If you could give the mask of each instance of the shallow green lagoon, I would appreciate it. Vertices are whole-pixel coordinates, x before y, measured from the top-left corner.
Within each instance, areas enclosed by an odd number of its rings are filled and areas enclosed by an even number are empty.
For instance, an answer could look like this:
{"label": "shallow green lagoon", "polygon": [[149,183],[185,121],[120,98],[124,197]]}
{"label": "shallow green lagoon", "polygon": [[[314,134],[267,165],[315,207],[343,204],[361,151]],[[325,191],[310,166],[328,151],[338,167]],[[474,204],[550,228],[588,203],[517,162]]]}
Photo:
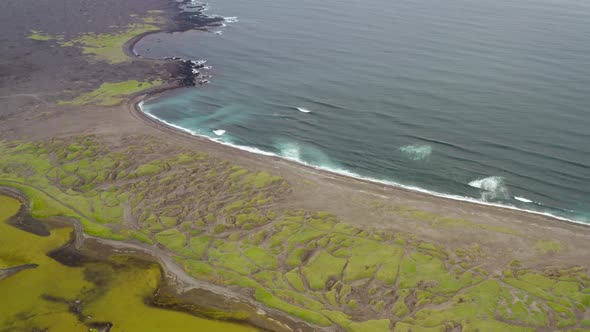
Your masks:
{"label": "shallow green lagoon", "polygon": [[153,293],[161,278],[161,272],[157,265],[122,257],[116,257],[107,262],[86,263],[79,267],[66,266],[49,257],[46,253],[59,248],[69,241],[72,229],[68,227],[53,229],[48,237],[38,236],[18,229],[7,224],[7,220],[19,211],[21,205],[16,199],[0,196],[0,269],[30,264],[38,264],[36,268],[25,269],[7,278],[0,278],[0,331],[30,331],[36,328],[51,331],[91,331],[93,326],[108,323],[113,323],[112,331],[226,331],[230,332],[257,331],[253,327],[224,322],[209,320],[178,312],[154,308],[145,304],[144,299]]}

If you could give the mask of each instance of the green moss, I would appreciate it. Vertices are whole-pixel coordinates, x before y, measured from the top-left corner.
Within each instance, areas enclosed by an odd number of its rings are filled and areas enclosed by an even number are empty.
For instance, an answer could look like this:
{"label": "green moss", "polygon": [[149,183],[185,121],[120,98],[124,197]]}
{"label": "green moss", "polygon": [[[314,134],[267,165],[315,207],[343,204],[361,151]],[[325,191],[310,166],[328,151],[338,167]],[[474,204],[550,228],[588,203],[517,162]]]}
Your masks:
{"label": "green moss", "polygon": [[[370,240],[355,239],[354,245],[354,249],[348,261],[349,262],[344,272],[344,281],[352,281],[367,278],[372,278],[376,273],[380,266],[381,268],[380,273],[376,276],[380,279],[389,283],[393,282],[397,273],[397,268],[401,259],[402,251],[401,247],[389,245],[384,245],[381,243]],[[381,267],[383,264],[386,266]]]}
{"label": "green moss", "polygon": [[443,293],[453,293],[464,287],[469,285],[469,281],[474,282],[468,278],[466,283],[459,277],[454,274],[447,271],[442,260],[432,256],[419,253],[415,253],[404,258],[400,266],[400,277],[399,286],[403,288],[414,288],[420,283],[433,283],[436,285],[432,287],[432,291]]}
{"label": "green moss", "polygon": [[399,318],[401,318],[405,316],[409,313],[409,310],[404,301],[404,296],[393,305],[392,312],[393,314]]}
{"label": "green moss", "polygon": [[559,303],[564,305],[568,305],[570,304],[568,300],[554,295],[547,291],[537,285],[521,280],[513,278],[504,278],[503,281],[508,284],[512,286],[520,289],[527,293],[546,300],[553,302]]}
{"label": "green moss", "polygon": [[339,278],[346,263],[345,259],[335,257],[324,251],[320,251],[316,256],[312,258],[306,266],[302,268],[302,273],[308,281],[311,288],[315,290],[322,289],[326,286],[327,281],[331,277],[338,279]]}
{"label": "green moss", "polygon": [[220,239],[214,242],[214,246],[222,252],[228,253],[237,252],[238,252],[238,243],[230,241],[225,241]]}
{"label": "green moss", "polygon": [[278,297],[290,303],[300,306],[304,308],[309,309],[316,311],[322,310],[323,306],[320,302],[313,300],[306,296],[300,293],[289,290],[282,290],[278,289],[273,291]]}
{"label": "green moss", "polygon": [[31,214],[37,218],[46,218],[59,216],[70,217],[79,220],[85,232],[86,233],[92,236],[120,240],[125,238],[120,235],[114,234],[110,228],[101,225],[93,222],[75,212],[69,207],[65,206],[42,192],[27,185],[15,182],[4,181],[0,180],[0,184],[18,189],[25,194],[30,201]]}
{"label": "green moss", "polygon": [[272,184],[277,183],[282,181],[282,178],[278,176],[274,176],[266,172],[262,171],[263,172],[258,172],[248,175],[244,180],[244,187],[253,187],[259,189],[264,188]]}
{"label": "green moss", "polygon": [[239,226],[243,225],[248,223],[253,225],[260,224],[264,221],[263,217],[256,213],[241,213],[243,214],[238,214],[235,216],[236,220],[235,224]]}
{"label": "green moss", "polygon": [[151,245],[153,244],[153,242],[149,237],[149,236],[143,233],[139,232],[134,232],[129,236],[143,243]]}
{"label": "green moss", "polygon": [[63,105],[87,105],[91,104],[101,106],[113,106],[121,103],[125,101],[129,95],[160,85],[164,82],[157,80],[149,82],[146,81],[142,82],[135,80],[130,80],[128,81],[109,83],[103,83],[100,87],[93,91],[89,92],[69,101],[59,101],[58,104]]}
{"label": "green moss", "polygon": [[[179,228],[183,231],[190,231],[193,226],[193,223],[190,221],[187,221],[180,223]],[[174,219],[175,221],[177,220],[175,219]]]}
{"label": "green moss", "polygon": [[390,321],[387,319],[382,319],[380,320],[370,320],[363,322],[352,322],[347,329],[351,332],[385,332],[390,331]]}
{"label": "green moss", "polygon": [[429,328],[437,328],[444,330],[446,323],[450,321],[459,321],[464,322],[463,329],[487,331],[534,331],[534,328],[526,328],[507,324],[495,320],[495,313],[501,298],[509,295],[509,290],[501,285],[497,280],[487,280],[466,290],[463,292],[454,296],[451,307],[443,309],[423,309],[415,313],[413,317],[405,320],[407,323]]}
{"label": "green moss", "polygon": [[262,268],[267,269],[276,269],[277,265],[277,259],[262,248],[258,247],[251,247],[243,251],[245,256],[252,260],[255,264]]}
{"label": "green moss", "polygon": [[558,304],[549,302],[548,305],[553,311],[555,314],[554,316],[556,320],[556,327],[565,327],[572,326],[576,324],[576,318],[574,312],[569,308],[565,306]]}
{"label": "green moss", "polygon": [[339,325],[343,328],[345,328],[349,326],[351,322],[350,317],[346,314],[342,312],[338,311],[326,310],[322,310],[321,313],[330,319],[330,320]]}
{"label": "green moss", "polygon": [[172,227],[176,226],[177,219],[173,217],[164,216],[160,216],[160,220],[163,225],[168,227]]}
{"label": "green moss", "polygon": [[333,324],[326,317],[319,313],[296,306],[285,302],[277,298],[267,291],[262,289],[256,289],[255,295],[255,299],[259,301],[272,308],[278,309],[289,314],[303,319],[309,322],[322,326],[329,326]]}
{"label": "green moss", "polygon": [[30,30],[31,32],[30,36],[29,34],[29,39],[41,41],[46,41],[53,40],[56,38],[40,31],[34,30]]}
{"label": "green moss", "polygon": [[252,237],[253,243],[254,245],[258,245],[263,241],[267,234],[267,232],[266,230],[262,230],[262,231],[255,233]]}
{"label": "green moss", "polygon": [[187,247],[186,249],[185,245],[186,241],[186,236],[177,229],[173,228],[160,232],[155,235],[155,239],[160,243],[170,249],[177,252],[186,252]]}
{"label": "green moss", "polygon": [[95,221],[102,223],[117,224],[123,222],[123,215],[124,211],[122,206],[110,207],[102,206],[102,204],[95,202],[94,207],[94,211],[93,216]]}
{"label": "green moss", "polygon": [[[86,232],[94,235],[119,239],[135,239],[150,245],[152,239],[176,253],[176,258],[191,276],[219,285],[243,288],[242,292],[268,292],[262,304],[315,321],[326,322],[350,330],[353,323],[345,313],[360,308],[372,311],[372,318],[392,318],[396,328],[402,323],[415,330],[449,330],[458,322],[466,330],[518,330],[519,326],[547,327],[551,312],[555,322],[566,328],[575,321],[574,310],[585,312],[590,305],[590,280],[585,269],[538,271],[524,270],[521,263],[499,268],[507,271],[504,276],[494,277],[482,266],[482,250],[475,246],[456,249],[452,259],[447,256],[448,249],[423,242],[420,238],[364,228],[359,229],[341,222],[330,213],[275,209],[275,189],[283,190],[283,180],[264,181],[271,175],[240,171],[230,182],[227,178],[242,169],[187,151],[162,161],[157,145],[142,137],[143,147],[106,148],[94,138],[68,138],[52,142],[26,143],[0,143],[0,184],[20,189],[30,198],[36,216],[64,216],[80,220]],[[460,224],[437,216],[415,213],[420,218],[436,225]],[[121,234],[115,234],[107,225],[117,228]],[[130,225],[141,229],[129,230]]]}
{"label": "green moss", "polygon": [[[397,322],[395,326],[394,332],[442,332],[446,331],[444,326],[430,327],[425,327],[418,325],[414,325],[403,322]],[[492,331],[494,330],[489,330]]]}
{"label": "green moss", "polygon": [[62,46],[75,46],[81,48],[83,53],[90,56],[96,61],[103,61],[114,64],[131,60],[123,51],[123,45],[132,38],[145,32],[159,30],[158,23],[152,18],[147,18],[147,22],[144,18],[141,23],[133,23],[123,27],[114,27],[112,33],[87,33],[80,36],[69,41],[61,43]]}
{"label": "green moss", "polygon": [[[146,304],[145,297],[151,297],[161,281],[160,268],[156,265],[137,261],[124,257],[118,257],[106,262],[83,263],[79,266],[65,266],[46,254],[65,245],[70,239],[71,227],[52,228],[49,236],[39,236],[19,230],[5,223],[6,218],[17,212],[20,205],[18,201],[0,196],[0,247],[0,269],[6,257],[11,257],[11,264],[37,264],[36,268],[22,271],[12,277],[0,279],[0,293],[2,297],[0,304],[0,326],[7,331],[39,331],[40,327],[49,331],[90,331],[87,323],[102,322],[111,322],[123,331],[160,331],[162,326],[175,331],[183,331],[190,327],[211,331],[255,331],[255,329],[242,325],[208,320],[184,313],[156,308]],[[81,321],[72,311],[71,303],[77,300],[83,302],[81,316],[87,318]]]}
{"label": "green moss", "polygon": [[[319,212],[314,215],[315,216],[308,220],[307,223],[312,227],[321,230],[326,231],[331,231],[334,225],[332,216],[326,213]],[[326,220],[326,219],[330,219],[331,220]]]}
{"label": "green moss", "polygon": [[281,230],[273,234],[269,241],[270,248],[278,247],[282,247],[286,242],[289,237],[293,234],[297,232],[298,226],[294,224],[290,223],[289,224],[277,225],[274,227],[280,227]]}
{"label": "green moss", "polygon": [[298,244],[303,244],[307,243],[312,240],[320,237],[326,235],[326,232],[324,231],[304,227],[300,229],[300,231],[290,237],[288,241],[291,247],[292,246]]}
{"label": "green moss", "polygon": [[240,178],[244,175],[248,173],[249,171],[245,169],[237,167],[238,168],[232,169],[234,171],[228,176],[228,180],[233,181],[235,181]]}
{"label": "green moss", "polygon": [[256,265],[248,260],[243,258],[238,252],[233,252],[225,253],[217,249],[211,248],[208,253],[209,253],[209,262],[214,265],[226,268],[237,272],[243,275],[248,275],[252,273],[257,269]]}
{"label": "green moss", "polygon": [[183,266],[185,271],[190,275],[196,278],[200,279],[204,279],[208,280],[211,276],[215,274],[215,270],[212,266],[205,262],[188,259],[178,256],[174,258]]}
{"label": "green moss", "polygon": [[239,211],[245,207],[246,206],[246,202],[243,200],[238,200],[229,204],[225,209],[227,214],[231,214],[234,212]]}
{"label": "green moss", "polygon": [[297,269],[293,269],[285,274],[285,277],[292,287],[298,291],[302,291],[301,292],[305,291],[305,286],[301,278]]}
{"label": "green moss", "polygon": [[352,290],[352,286],[345,284],[341,289],[339,293],[340,303],[341,304],[345,304],[347,303],[347,299],[350,294]]}
{"label": "green moss", "polygon": [[226,228],[227,227],[223,224],[217,224],[214,229],[215,234],[219,234],[225,232]]}

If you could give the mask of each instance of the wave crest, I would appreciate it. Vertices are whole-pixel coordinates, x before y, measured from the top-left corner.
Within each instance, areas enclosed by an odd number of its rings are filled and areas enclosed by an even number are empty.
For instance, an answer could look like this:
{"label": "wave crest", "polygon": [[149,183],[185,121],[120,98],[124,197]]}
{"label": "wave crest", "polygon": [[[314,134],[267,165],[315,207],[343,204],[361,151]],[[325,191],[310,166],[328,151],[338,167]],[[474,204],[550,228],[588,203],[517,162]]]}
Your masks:
{"label": "wave crest", "polygon": [[236,18],[235,16],[233,17],[223,17],[224,21],[228,23],[234,23],[239,21],[237,16]]}
{"label": "wave crest", "polygon": [[407,158],[413,160],[423,160],[429,158],[432,152],[432,146],[428,145],[409,145],[400,148],[401,153]]}
{"label": "wave crest", "polygon": [[533,201],[523,197],[514,196],[514,200],[515,199],[522,202],[527,203],[533,203]]}
{"label": "wave crest", "polygon": [[479,179],[469,182],[469,186],[470,186],[484,190],[482,193],[481,198],[486,201],[493,199],[505,199],[509,198],[508,190],[505,184],[504,178],[499,176],[493,176]]}

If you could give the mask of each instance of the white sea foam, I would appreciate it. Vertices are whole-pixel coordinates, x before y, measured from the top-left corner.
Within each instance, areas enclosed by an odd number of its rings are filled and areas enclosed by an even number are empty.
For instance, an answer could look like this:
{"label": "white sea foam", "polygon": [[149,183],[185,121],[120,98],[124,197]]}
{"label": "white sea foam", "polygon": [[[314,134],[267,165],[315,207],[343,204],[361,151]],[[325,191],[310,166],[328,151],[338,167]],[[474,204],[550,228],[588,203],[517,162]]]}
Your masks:
{"label": "white sea foam", "polygon": [[144,112],[144,114],[145,114],[156,120],[165,124],[169,126],[184,132],[188,133],[192,135],[199,136],[196,132],[174,124],[161,119],[154,115],[148,112]]}
{"label": "white sea foam", "polygon": [[482,193],[481,198],[485,201],[492,199],[496,199],[501,198],[506,199],[509,197],[507,188],[505,184],[504,178],[497,176],[488,177],[479,179],[469,182],[470,186],[484,190]]}
{"label": "white sea foam", "polygon": [[[414,186],[404,185],[396,182],[363,176],[345,169],[335,168],[331,168],[309,164],[304,161],[291,159],[297,163],[303,165],[330,173],[349,177],[385,185],[404,189],[429,195],[437,197],[473,203],[480,205],[502,208],[519,211],[550,217],[559,220],[578,224],[587,225],[590,221],[582,221],[559,216],[548,212],[544,212],[520,208],[512,205],[500,204],[470,197],[437,192]],[[143,104],[141,101],[138,105],[139,109],[145,114],[169,126],[199,137],[228,146],[252,153],[268,156],[281,157],[286,158],[277,154],[252,147],[235,144],[227,141],[222,141],[218,138],[213,138],[205,135],[201,135],[194,131],[173,124],[159,118],[142,109]],[[480,181],[479,179],[471,182]]]}
{"label": "white sea foam", "polygon": [[403,155],[409,159],[414,160],[423,160],[429,158],[432,152],[432,147],[429,145],[409,145],[407,146],[401,147],[400,150]]}
{"label": "white sea foam", "polygon": [[295,161],[300,162],[300,146],[294,143],[288,143],[286,144],[279,145],[280,155],[281,156],[287,159]]}
{"label": "white sea foam", "polygon": [[259,149],[254,147],[246,146],[237,144],[227,141],[222,141],[218,139],[209,137],[204,135],[194,135],[206,138],[218,143],[235,148],[241,150],[253,153],[268,156],[280,157],[277,154]]}
{"label": "white sea foam", "polygon": [[213,130],[213,133],[218,136],[223,136],[226,132],[226,130],[220,129],[216,129],[218,130]]}
{"label": "white sea foam", "polygon": [[216,35],[222,35],[223,33],[223,31],[214,31],[213,33]]}
{"label": "white sea foam", "polygon": [[311,111],[305,108],[299,107],[297,107],[295,108],[301,112],[306,113],[310,113]]}
{"label": "white sea foam", "polygon": [[488,177],[475,180],[470,182],[469,185],[476,188],[483,189],[489,191],[495,191],[500,187],[503,185],[503,178],[498,176],[490,176],[492,177]]}
{"label": "white sea foam", "polygon": [[522,202],[529,203],[533,203],[533,201],[523,197],[514,196],[514,200],[515,199]]}
{"label": "white sea foam", "polygon": [[239,22],[238,17],[223,17],[225,22],[230,23],[232,23]]}

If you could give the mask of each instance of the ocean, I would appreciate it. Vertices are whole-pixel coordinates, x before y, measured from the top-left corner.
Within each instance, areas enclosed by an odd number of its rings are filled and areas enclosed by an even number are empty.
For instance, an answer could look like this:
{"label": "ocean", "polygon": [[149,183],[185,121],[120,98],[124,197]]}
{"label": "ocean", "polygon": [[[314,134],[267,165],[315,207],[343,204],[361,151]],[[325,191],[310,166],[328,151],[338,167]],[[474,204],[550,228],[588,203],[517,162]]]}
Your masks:
{"label": "ocean", "polygon": [[192,60],[206,59],[210,84],[176,90],[142,103],[142,109],[150,115],[192,133],[256,153],[275,155],[324,169],[453,198],[500,205],[547,214],[577,222],[590,223],[590,2],[565,0],[449,0],[445,1],[411,0],[304,0],[300,1],[272,0],[245,1],[215,0],[203,7],[208,15],[226,17],[224,25],[201,31],[150,34],[136,45],[136,53],[153,58],[176,56]]}

